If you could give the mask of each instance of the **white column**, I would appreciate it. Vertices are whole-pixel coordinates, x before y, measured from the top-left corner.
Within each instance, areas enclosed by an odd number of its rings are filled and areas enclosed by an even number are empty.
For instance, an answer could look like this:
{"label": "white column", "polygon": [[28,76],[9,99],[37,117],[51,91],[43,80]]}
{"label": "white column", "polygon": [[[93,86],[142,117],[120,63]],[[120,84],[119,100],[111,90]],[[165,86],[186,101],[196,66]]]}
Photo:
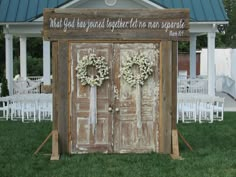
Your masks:
{"label": "white column", "polygon": [[26,37],[21,36],[20,39],[20,76],[25,79],[27,78],[27,42]]}
{"label": "white column", "polygon": [[197,40],[196,34],[190,34],[190,78],[196,78],[196,38]]}
{"label": "white column", "polygon": [[43,41],[43,81],[44,85],[51,85],[50,70],[50,41]]}
{"label": "white column", "polygon": [[5,34],[5,45],[6,61],[6,78],[8,82],[8,84],[9,94],[12,95],[13,93],[13,38],[12,34]]}
{"label": "white column", "polygon": [[209,32],[208,35],[208,64],[207,63],[208,67],[208,94],[212,96],[216,95],[215,94],[215,33],[213,32]]}

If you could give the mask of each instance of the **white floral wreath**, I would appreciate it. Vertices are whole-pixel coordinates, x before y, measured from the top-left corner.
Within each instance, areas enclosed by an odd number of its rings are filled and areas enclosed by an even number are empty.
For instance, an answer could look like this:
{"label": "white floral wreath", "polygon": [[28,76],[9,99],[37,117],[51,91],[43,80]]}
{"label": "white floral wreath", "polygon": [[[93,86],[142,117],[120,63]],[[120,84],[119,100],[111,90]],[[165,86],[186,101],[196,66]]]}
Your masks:
{"label": "white floral wreath", "polygon": [[[129,57],[126,62],[124,62],[122,67],[121,69],[121,73],[120,75],[132,86],[130,87],[134,87],[137,85],[135,84],[143,85],[145,80],[147,80],[150,75],[151,75],[153,71],[152,67],[153,65],[146,56],[142,54],[139,54],[132,57]],[[132,67],[135,65],[138,65],[139,71],[139,73],[138,74],[134,74],[132,71]]]}
{"label": "white floral wreath", "polygon": [[[101,86],[104,80],[109,79],[108,75],[109,73],[109,69],[108,65],[105,60],[105,56],[104,58],[103,56],[97,57],[96,54],[91,53],[93,54],[86,55],[82,57],[83,58],[78,61],[78,64],[76,68],[77,73],[76,75],[79,80],[80,80],[82,85],[87,85],[87,84],[91,86]],[[92,66],[96,68],[97,72],[95,76],[89,76],[87,71],[87,67],[89,66]]]}

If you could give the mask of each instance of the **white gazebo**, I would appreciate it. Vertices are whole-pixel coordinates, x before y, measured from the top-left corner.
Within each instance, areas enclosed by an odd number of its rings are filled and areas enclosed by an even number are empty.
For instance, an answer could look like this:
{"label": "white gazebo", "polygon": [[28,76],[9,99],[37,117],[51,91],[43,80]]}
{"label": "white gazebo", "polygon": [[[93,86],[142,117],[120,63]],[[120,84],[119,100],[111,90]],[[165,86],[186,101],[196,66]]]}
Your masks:
{"label": "white gazebo", "polygon": [[[208,39],[208,51],[207,56],[208,60],[208,95],[215,95],[215,56],[214,52],[215,48],[215,36],[218,31],[216,26],[228,23],[228,19],[223,5],[222,0],[209,0],[205,1],[187,0],[172,0],[168,1],[158,0],[129,0],[131,1],[123,0],[74,0],[68,1],[64,0],[60,0],[53,2],[49,0],[38,0],[37,2],[28,0],[17,3],[12,0],[2,0],[0,3],[0,25],[3,26],[3,31],[5,35],[6,59],[5,57],[6,65],[6,77],[8,81],[8,87],[11,95],[13,92],[13,36],[18,37],[20,41],[20,74],[22,78],[27,78],[27,37],[42,37],[43,19],[43,8],[78,8],[78,10],[81,8],[117,8],[122,9],[131,8],[155,8],[159,9],[180,8],[190,8],[190,78],[196,78],[196,42],[197,36],[203,35],[207,35]],[[50,68],[50,42],[46,41],[43,41],[43,81],[44,85],[51,85]]]}

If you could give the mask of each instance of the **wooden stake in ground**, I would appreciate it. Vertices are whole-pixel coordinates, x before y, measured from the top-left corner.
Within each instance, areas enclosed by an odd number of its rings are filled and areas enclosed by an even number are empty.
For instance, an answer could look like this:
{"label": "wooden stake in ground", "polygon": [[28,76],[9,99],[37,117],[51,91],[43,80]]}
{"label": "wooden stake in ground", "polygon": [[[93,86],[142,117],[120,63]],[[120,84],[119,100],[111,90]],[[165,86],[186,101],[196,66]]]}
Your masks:
{"label": "wooden stake in ground", "polygon": [[34,155],[38,155],[37,154],[45,144],[52,135],[53,133],[53,131],[51,132],[50,133],[43,142],[37,149],[34,153]]}
{"label": "wooden stake in ground", "polygon": [[191,150],[189,151],[193,151],[192,147],[191,146],[183,136],[177,129],[173,129],[175,130],[172,130],[172,151],[171,158],[174,159],[182,160],[184,159],[180,156],[179,149],[178,134],[180,137],[188,148]]}
{"label": "wooden stake in ground", "polygon": [[59,160],[59,153],[58,146],[59,148],[58,143],[58,131],[56,130],[54,130],[52,136],[52,154],[50,160]]}
{"label": "wooden stake in ground", "polygon": [[175,130],[172,130],[172,154],[177,157],[179,157],[180,153],[179,155],[179,147],[178,136],[178,132],[175,128]]}
{"label": "wooden stake in ground", "polygon": [[180,155],[179,150],[179,146],[178,135],[178,131],[177,129],[173,129],[172,132],[172,154],[170,154],[171,158],[177,160],[183,160],[183,159]]}
{"label": "wooden stake in ground", "polygon": [[34,153],[34,155],[38,155],[37,154],[46,143],[52,135],[52,151],[51,160],[59,160],[58,141],[58,131],[56,130],[51,131],[50,133],[43,142],[37,149]]}
{"label": "wooden stake in ground", "polygon": [[190,151],[194,151],[193,150],[191,146],[183,136],[179,131],[178,132],[177,130],[178,134],[183,141],[190,150]]}

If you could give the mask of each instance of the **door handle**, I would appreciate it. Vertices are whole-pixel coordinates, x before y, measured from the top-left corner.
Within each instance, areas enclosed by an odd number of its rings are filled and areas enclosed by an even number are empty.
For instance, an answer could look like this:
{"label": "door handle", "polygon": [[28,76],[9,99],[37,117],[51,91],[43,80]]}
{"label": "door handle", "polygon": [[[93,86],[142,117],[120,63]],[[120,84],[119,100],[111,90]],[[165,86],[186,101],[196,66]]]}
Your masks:
{"label": "door handle", "polygon": [[[113,107],[111,106],[109,106],[108,109],[109,112],[113,112]],[[115,108],[115,112],[119,112],[121,110],[119,108]]]}
{"label": "door handle", "polygon": [[108,109],[109,112],[112,112],[113,110],[114,109],[110,106]]}

